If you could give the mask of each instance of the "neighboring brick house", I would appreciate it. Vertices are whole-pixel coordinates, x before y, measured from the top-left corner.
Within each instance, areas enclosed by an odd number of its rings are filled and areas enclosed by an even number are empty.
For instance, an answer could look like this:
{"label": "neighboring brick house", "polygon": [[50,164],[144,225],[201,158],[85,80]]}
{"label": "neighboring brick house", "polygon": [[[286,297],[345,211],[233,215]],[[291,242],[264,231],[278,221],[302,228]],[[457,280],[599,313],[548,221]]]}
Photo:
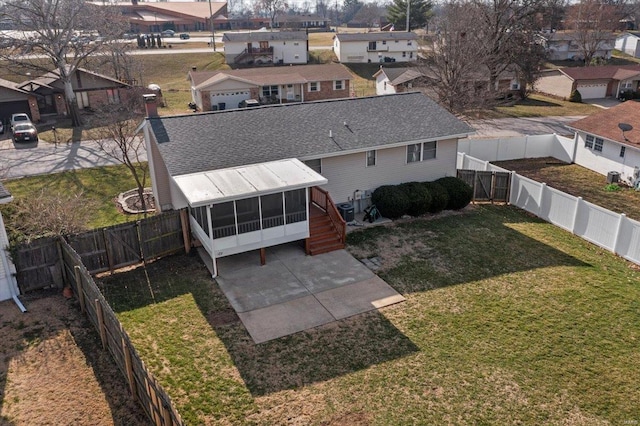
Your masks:
{"label": "neighboring brick house", "polygon": [[334,42],[333,49],[339,61],[345,63],[373,63],[396,62],[412,62],[417,60],[418,45],[416,33],[411,32],[373,32],[369,33],[342,33],[334,35]]}
{"label": "neighboring brick house", "polygon": [[27,113],[33,122],[40,122],[40,114],[38,108],[38,100],[36,96],[22,89],[18,88],[19,84],[4,79],[0,79],[0,121],[6,124],[10,119],[12,114],[17,113]]}
{"label": "neighboring brick house", "polygon": [[315,101],[324,99],[345,98],[350,96],[353,76],[347,68],[340,64],[320,64],[318,65],[303,65],[282,67],[252,68],[233,70],[203,71],[193,71],[188,74],[191,84],[192,100],[200,111],[238,108],[240,102],[249,99],[256,99],[262,104]]}
{"label": "neighboring brick house", "polygon": [[[87,109],[106,103],[119,103],[123,92],[132,86],[107,76],[89,71],[79,67],[71,77],[73,88],[80,110]],[[19,84],[17,88],[36,97],[40,116],[49,115],[67,115],[67,111],[64,92],[64,85],[59,76],[59,71],[52,71],[42,76]]]}
{"label": "neighboring brick house", "polygon": [[640,81],[640,65],[627,65],[621,66],[612,65],[608,66],[572,67],[543,71],[535,84],[535,90],[541,92],[568,99],[574,90],[579,90],[582,99],[595,99],[609,97],[619,97],[622,92],[638,92]]}
{"label": "neighboring brick house", "polygon": [[229,65],[259,65],[282,64],[306,64],[308,60],[308,34],[304,31],[258,31],[254,32],[234,33],[225,33],[223,37],[225,60]]}

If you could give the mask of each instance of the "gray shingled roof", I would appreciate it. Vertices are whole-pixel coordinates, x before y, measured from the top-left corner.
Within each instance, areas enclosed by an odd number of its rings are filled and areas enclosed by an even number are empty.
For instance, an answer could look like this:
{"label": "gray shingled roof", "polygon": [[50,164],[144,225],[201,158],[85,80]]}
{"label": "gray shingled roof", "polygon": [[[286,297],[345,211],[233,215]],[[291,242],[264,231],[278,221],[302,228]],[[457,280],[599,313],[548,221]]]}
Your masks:
{"label": "gray shingled roof", "polygon": [[4,199],[10,198],[11,196],[10,192],[0,183],[0,203]]}
{"label": "gray shingled roof", "polygon": [[340,42],[351,41],[372,41],[395,40],[417,40],[417,35],[412,32],[372,32],[370,33],[340,33],[335,36]]}
{"label": "gray shingled roof", "polygon": [[401,94],[349,99],[331,100],[298,104],[288,104],[169,117],[147,118],[147,122],[155,136],[161,153],[169,172],[173,176],[290,158],[306,159],[334,155],[341,152],[355,152],[424,139],[440,139],[452,135],[472,133],[473,129],[421,93],[403,93]]}
{"label": "gray shingled roof", "polygon": [[285,31],[281,32],[261,31],[256,32],[238,33],[224,33],[223,38],[223,42],[229,41],[230,42],[252,42],[267,41],[286,40],[284,41],[293,40],[308,40],[308,34],[303,31]]}

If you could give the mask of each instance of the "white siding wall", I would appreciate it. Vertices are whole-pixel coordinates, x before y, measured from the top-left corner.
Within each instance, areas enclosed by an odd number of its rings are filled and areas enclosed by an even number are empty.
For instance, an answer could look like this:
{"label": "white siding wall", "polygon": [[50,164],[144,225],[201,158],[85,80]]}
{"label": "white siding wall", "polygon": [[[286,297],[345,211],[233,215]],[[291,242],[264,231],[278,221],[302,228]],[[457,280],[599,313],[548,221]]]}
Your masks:
{"label": "white siding wall", "polygon": [[[284,63],[303,64],[308,63],[307,44],[306,40],[287,40],[285,41],[269,41],[269,46],[274,48],[274,63],[283,58]],[[227,63],[232,63],[234,58],[245,50],[247,47],[248,42],[226,42],[224,46],[225,58]],[[259,47],[259,42],[252,42],[253,47]],[[295,58],[297,54],[299,58]]]}
{"label": "white siding wall", "polygon": [[635,57],[640,57],[640,40],[638,37],[628,34],[624,34],[617,39],[615,44],[615,48],[626,53]]}
{"label": "white siding wall", "polygon": [[367,50],[368,42],[364,41],[339,42],[336,37],[336,47],[335,52],[338,58],[339,62],[352,63],[367,63],[369,58]]}
{"label": "white siding wall", "polygon": [[396,93],[395,87],[390,84],[389,85],[390,81],[384,73],[380,73],[376,78],[376,95],[392,94]]}
{"label": "white siding wall", "polygon": [[594,171],[605,175],[611,171],[618,171],[621,175],[622,180],[629,181],[633,179],[634,166],[640,166],[640,150],[627,145],[624,159],[619,156],[620,152],[621,144],[604,140],[602,152],[597,152],[584,147],[585,134],[579,132],[576,152],[575,163]]}
{"label": "white siding wall", "polygon": [[[368,52],[369,41],[358,41],[338,42],[336,38],[334,45],[334,50],[340,62],[351,63],[365,63],[369,62],[376,63],[381,63],[385,57],[391,57],[395,58],[396,62],[404,62],[415,61],[417,58],[417,40],[411,40],[411,46],[408,45],[408,40],[392,40],[388,40],[384,46],[381,41],[377,41],[377,51]],[[401,52],[407,52],[404,58]]]}
{"label": "white siding wall", "polygon": [[367,191],[372,191],[381,185],[396,184],[413,181],[431,181],[446,176],[456,176],[457,139],[437,141],[437,158],[420,162],[406,164],[406,146],[378,150],[376,166],[366,167],[366,153],[360,153],[327,158],[322,158],[322,174],[330,181],[322,188],[327,189],[335,203],[348,202],[356,190]]}

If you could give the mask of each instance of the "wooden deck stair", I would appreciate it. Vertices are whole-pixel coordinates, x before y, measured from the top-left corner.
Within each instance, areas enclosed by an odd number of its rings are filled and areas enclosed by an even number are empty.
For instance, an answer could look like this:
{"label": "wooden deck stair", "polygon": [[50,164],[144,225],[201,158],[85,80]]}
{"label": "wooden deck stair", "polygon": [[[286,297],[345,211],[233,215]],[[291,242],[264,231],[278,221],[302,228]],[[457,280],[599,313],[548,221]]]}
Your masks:
{"label": "wooden deck stair", "polygon": [[307,254],[311,255],[315,255],[345,248],[345,243],[346,223],[339,215],[335,206],[326,192],[316,187],[312,188],[312,202],[310,206],[310,216],[309,227],[310,235],[305,242]]}

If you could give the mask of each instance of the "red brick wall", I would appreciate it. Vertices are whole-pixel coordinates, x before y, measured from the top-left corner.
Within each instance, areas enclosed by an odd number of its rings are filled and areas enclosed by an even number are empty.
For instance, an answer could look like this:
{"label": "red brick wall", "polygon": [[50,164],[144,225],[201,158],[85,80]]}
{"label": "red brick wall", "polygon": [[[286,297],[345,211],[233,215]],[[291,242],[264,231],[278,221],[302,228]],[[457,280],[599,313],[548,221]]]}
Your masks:
{"label": "red brick wall", "polygon": [[30,116],[32,121],[35,122],[39,122],[41,118],[37,102],[35,96],[29,95],[28,97],[28,101],[30,112]]}
{"label": "red brick wall", "polygon": [[56,110],[59,115],[63,115],[65,116],[67,115],[67,111],[65,97],[61,94],[55,94],[54,97],[56,108]]}
{"label": "red brick wall", "polygon": [[344,84],[344,89],[340,90],[334,90],[334,85],[333,81],[324,81],[320,82],[320,90],[316,92],[309,92],[309,85],[307,84],[304,85],[304,101],[312,101],[328,99],[345,98],[350,97],[350,81],[345,79]]}

